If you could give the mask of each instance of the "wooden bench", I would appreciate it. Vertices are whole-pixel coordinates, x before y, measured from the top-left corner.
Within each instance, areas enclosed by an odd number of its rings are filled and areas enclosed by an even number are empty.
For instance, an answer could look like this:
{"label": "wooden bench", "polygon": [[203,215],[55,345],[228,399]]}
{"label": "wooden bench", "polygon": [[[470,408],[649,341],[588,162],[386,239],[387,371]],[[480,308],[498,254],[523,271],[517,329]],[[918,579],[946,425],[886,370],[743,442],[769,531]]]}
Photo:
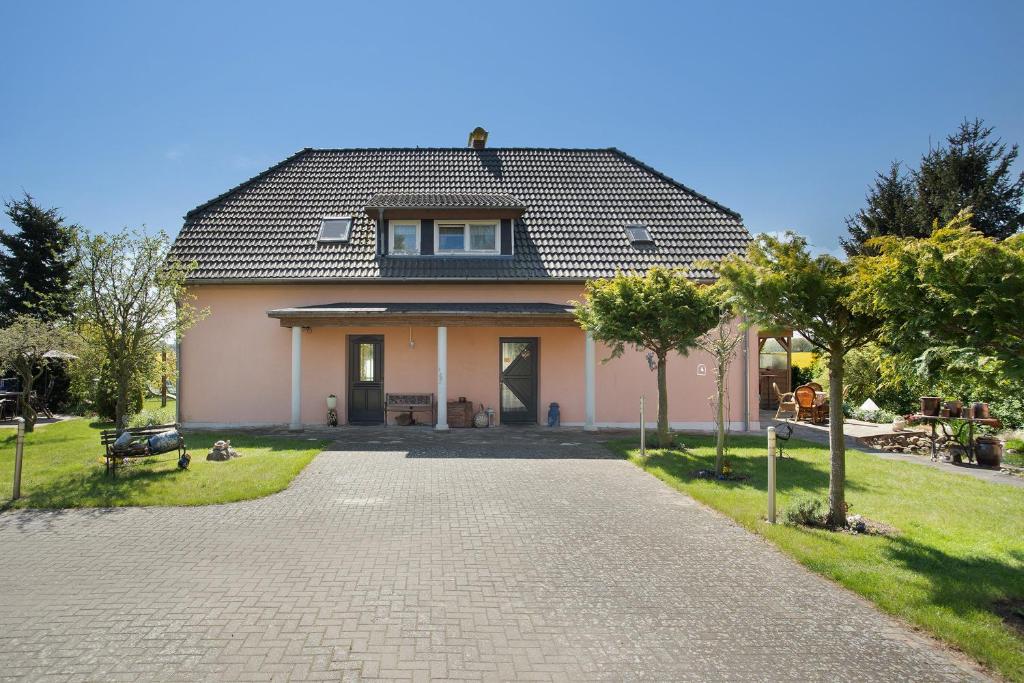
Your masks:
{"label": "wooden bench", "polygon": [[[147,457],[154,454],[149,452],[148,446],[134,446],[127,451],[113,450],[113,444],[124,431],[132,434],[133,438],[140,437],[149,437],[170,430],[178,430],[179,424],[156,425],[145,427],[129,428],[125,430],[102,430],[100,434],[101,445],[105,446],[106,472],[116,478],[116,469],[118,461],[130,458],[138,458]],[[180,458],[185,451],[185,443],[183,437],[179,435],[177,450]]]}
{"label": "wooden bench", "polygon": [[387,423],[387,415],[392,412],[403,413],[408,413],[413,424],[416,422],[413,413],[430,411],[432,424],[436,422],[434,394],[430,393],[417,394],[409,393],[387,393],[385,397],[385,427]]}

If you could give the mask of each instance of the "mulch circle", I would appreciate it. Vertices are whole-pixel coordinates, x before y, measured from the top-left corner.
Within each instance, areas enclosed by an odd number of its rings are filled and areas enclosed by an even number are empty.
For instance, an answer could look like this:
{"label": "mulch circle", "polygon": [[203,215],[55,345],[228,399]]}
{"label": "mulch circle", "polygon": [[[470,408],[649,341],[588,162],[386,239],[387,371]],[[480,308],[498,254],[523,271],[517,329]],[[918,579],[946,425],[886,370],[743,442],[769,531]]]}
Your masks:
{"label": "mulch circle", "polygon": [[750,475],[734,473],[729,475],[717,476],[713,470],[702,470],[704,469],[689,473],[692,478],[713,480],[726,481],[745,481],[750,479]]}

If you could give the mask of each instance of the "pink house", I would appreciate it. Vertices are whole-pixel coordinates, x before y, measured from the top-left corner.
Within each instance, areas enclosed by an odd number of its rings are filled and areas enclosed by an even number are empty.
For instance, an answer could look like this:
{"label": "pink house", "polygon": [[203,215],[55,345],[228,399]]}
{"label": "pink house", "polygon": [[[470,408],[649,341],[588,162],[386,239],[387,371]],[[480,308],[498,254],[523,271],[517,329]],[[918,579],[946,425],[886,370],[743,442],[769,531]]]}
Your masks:
{"label": "pink house", "polygon": [[[640,396],[648,398],[648,423],[655,421],[656,379],[643,352],[606,362],[608,350],[585,335],[573,322],[570,302],[581,298],[585,280],[658,265],[677,267],[743,250],[750,239],[739,215],[616,149],[486,148],[486,132],[476,129],[466,148],[305,149],[188,213],[173,249],[174,256],[199,263],[188,284],[210,315],[186,334],[179,347],[179,420],[186,425],[322,425],[327,423],[327,396],[335,395],[340,423],[383,423],[388,394],[434,394],[435,409],[413,414],[417,420],[448,429],[448,401],[466,400],[492,410],[497,424],[546,424],[551,403],[558,403],[562,426],[638,427]],[[710,358],[698,352],[669,361],[670,421],[676,429],[712,427]],[[753,330],[729,379],[733,428],[757,428],[757,337]]]}

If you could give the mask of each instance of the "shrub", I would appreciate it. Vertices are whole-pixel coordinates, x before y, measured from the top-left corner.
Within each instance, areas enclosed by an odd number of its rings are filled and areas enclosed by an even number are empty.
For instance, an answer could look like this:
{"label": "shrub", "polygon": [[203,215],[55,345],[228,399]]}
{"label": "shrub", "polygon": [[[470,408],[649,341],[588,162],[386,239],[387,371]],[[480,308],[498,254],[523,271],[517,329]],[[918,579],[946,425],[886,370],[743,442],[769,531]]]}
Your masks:
{"label": "shrub", "polygon": [[797,499],[784,511],[784,520],[786,524],[796,526],[823,526],[826,519],[827,504],[821,499],[807,496]]}
{"label": "shrub", "polygon": [[133,415],[129,421],[129,427],[145,427],[157,425],[170,424],[175,423],[175,409],[171,405],[163,408],[145,409]]}
{"label": "shrub", "polygon": [[843,408],[844,416],[848,418],[868,422],[879,424],[890,424],[897,414],[883,409],[875,410],[864,410],[848,403],[844,403]]}
{"label": "shrub", "polygon": [[805,368],[797,366],[792,366],[791,371],[791,387],[795,388],[811,382],[814,378],[814,373],[812,368]]}
{"label": "shrub", "polygon": [[[101,370],[100,376],[96,386],[95,405],[96,412],[101,419],[108,421],[114,421],[116,413],[117,385],[110,374],[105,363]],[[141,378],[136,378],[132,383],[132,388],[129,394],[127,410],[128,414],[135,414],[142,410],[144,398]]]}

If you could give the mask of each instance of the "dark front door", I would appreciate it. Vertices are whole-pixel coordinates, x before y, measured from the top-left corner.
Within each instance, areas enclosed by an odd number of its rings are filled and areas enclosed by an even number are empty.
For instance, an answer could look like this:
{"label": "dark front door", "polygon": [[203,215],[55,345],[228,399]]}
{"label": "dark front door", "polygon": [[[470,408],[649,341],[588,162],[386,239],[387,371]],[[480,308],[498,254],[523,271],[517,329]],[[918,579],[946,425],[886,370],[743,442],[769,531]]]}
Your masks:
{"label": "dark front door", "polygon": [[512,424],[537,423],[537,390],[538,344],[536,338],[501,338],[500,343],[500,420],[502,424]]}
{"label": "dark front door", "polygon": [[379,424],[384,422],[383,361],[383,335],[363,335],[348,337],[348,422],[359,424]]}

